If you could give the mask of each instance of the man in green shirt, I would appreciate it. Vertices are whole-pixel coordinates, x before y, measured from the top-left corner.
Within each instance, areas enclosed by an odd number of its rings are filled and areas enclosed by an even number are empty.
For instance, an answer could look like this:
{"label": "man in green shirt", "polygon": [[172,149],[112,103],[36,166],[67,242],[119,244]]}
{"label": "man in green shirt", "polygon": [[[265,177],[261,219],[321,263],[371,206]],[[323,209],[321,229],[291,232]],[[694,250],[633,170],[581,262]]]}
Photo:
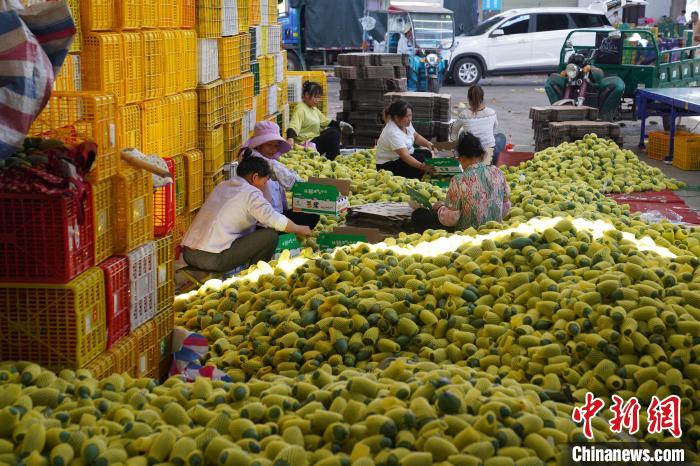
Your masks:
{"label": "man in green shirt", "polygon": [[303,101],[297,104],[289,123],[286,136],[290,144],[300,144],[313,143],[320,154],[331,160],[335,159],[340,152],[341,130],[346,129],[352,132],[352,126],[345,122],[339,122],[331,120],[317,107],[322,97],[322,87],[317,83],[308,81],[303,84],[302,95]]}

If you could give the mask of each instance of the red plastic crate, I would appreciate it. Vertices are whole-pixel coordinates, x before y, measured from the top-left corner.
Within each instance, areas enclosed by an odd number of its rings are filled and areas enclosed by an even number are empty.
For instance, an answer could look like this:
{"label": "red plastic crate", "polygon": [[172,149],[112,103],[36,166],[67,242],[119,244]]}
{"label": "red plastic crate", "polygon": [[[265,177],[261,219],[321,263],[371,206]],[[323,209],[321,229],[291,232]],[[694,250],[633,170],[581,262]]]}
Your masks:
{"label": "red plastic crate", "polygon": [[[0,281],[15,283],[66,283],[94,265],[94,244],[92,198],[90,190],[82,206],[71,197],[36,194],[0,193]],[[85,213],[82,225],[77,222],[80,209]]]}
{"label": "red plastic crate", "polygon": [[111,347],[123,337],[129,334],[130,328],[130,290],[129,261],[127,257],[121,256],[114,256],[98,266],[104,271],[105,281],[107,329],[107,348]]}
{"label": "red plastic crate", "polygon": [[[175,182],[159,188],[154,191],[153,199],[154,236],[161,237],[168,235],[173,229],[175,221]],[[173,159],[169,158],[164,158],[174,181],[175,179],[175,167]]]}

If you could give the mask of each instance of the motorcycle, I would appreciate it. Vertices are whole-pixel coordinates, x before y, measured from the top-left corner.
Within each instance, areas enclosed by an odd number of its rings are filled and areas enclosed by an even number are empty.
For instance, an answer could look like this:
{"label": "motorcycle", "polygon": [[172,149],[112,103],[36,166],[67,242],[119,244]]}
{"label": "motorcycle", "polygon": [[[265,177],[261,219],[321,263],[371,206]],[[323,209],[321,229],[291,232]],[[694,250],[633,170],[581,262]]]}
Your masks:
{"label": "motorcycle", "polygon": [[[617,36],[613,33],[603,40],[598,48],[593,49],[588,55],[574,51],[568,58],[565,68],[558,74],[551,74],[544,86],[552,105],[590,106],[601,110],[600,118],[608,120],[614,120],[625,86],[624,81],[617,76],[606,76],[602,70],[594,65],[597,58],[604,57],[610,52],[609,48],[614,47]],[[572,43],[567,41],[566,48],[574,50]]]}
{"label": "motorcycle", "polygon": [[428,92],[439,93],[446,66],[445,60],[439,56],[435,51],[417,51],[411,59],[411,68],[410,73],[416,77],[410,76],[411,83],[415,82],[415,86],[416,90],[425,90]]}
{"label": "motorcycle", "polygon": [[579,53],[575,53],[570,56],[565,70],[561,73],[567,78],[566,86],[563,93],[563,98],[553,103],[553,105],[566,105],[583,106],[589,93],[589,89],[592,85],[591,78],[592,63],[595,55],[595,51],[588,57]]}

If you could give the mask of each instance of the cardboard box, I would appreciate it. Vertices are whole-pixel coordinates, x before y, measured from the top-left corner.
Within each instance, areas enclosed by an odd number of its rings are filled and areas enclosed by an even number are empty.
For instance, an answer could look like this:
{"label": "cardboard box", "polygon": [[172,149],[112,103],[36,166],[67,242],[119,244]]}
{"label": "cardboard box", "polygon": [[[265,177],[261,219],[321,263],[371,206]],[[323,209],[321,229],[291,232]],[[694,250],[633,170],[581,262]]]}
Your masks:
{"label": "cardboard box", "polygon": [[292,209],[296,212],[302,212],[331,215],[337,216],[341,213],[347,210],[349,204],[348,199],[351,184],[350,180],[341,180],[310,177],[308,182],[296,183],[292,189]]}
{"label": "cardboard box", "polygon": [[301,252],[302,247],[295,234],[288,233],[280,235],[277,247],[273,256],[273,260],[278,260],[283,251],[288,250],[290,251],[290,257],[298,256]]}
{"label": "cardboard box", "polygon": [[343,227],[335,227],[331,233],[324,232],[319,235],[318,244],[321,250],[333,249],[342,246],[355,244],[361,242],[373,244],[383,241],[384,237],[378,229],[374,228],[349,227],[345,226]]}
{"label": "cardboard box", "polygon": [[454,158],[431,158],[425,160],[425,164],[434,167],[437,175],[454,175],[462,173],[463,171],[458,159]]}

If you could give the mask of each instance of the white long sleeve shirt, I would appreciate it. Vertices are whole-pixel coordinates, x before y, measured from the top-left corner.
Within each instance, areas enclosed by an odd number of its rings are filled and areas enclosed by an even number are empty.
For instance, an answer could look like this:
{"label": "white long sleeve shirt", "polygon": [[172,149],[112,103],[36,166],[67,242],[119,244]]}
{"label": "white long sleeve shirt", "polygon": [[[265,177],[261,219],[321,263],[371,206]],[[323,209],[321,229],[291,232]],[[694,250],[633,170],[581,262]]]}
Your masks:
{"label": "white long sleeve shirt", "polygon": [[228,249],[235,240],[253,232],[257,223],[261,223],[282,232],[286,227],[288,220],[285,216],[275,211],[271,204],[267,201],[261,191],[247,182],[243,177],[233,177],[232,179],[218,185],[209,196],[197,215],[182,241],[182,245],[192,249],[213,253],[217,253]]}

